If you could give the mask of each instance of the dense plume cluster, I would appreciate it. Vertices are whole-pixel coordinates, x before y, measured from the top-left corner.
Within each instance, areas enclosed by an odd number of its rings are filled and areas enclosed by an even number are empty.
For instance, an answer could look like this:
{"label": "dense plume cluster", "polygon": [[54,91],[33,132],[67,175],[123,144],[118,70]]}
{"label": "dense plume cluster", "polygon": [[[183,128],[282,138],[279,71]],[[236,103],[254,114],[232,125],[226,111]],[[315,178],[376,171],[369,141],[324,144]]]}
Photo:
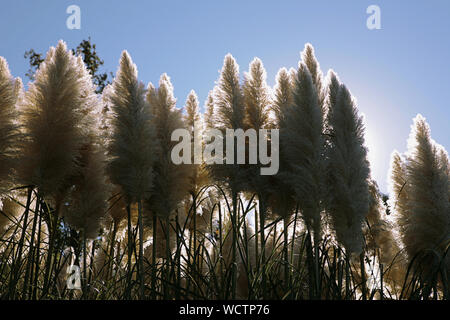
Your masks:
{"label": "dense plume cluster", "polygon": [[391,207],[395,209],[397,224],[399,226],[402,243],[410,261],[424,255],[427,262],[427,267],[434,269],[442,267],[450,270],[450,261],[447,253],[449,246],[450,240],[449,171],[449,161],[447,152],[443,147],[432,140],[429,126],[423,116],[419,114],[414,119],[408,143],[408,151],[402,155],[395,151],[392,155],[390,176],[391,180]]}
{"label": "dense plume cluster", "polygon": [[[406,154],[394,152],[391,161],[389,198],[381,193],[371,176],[364,134],[364,120],[350,91],[332,69],[324,76],[312,45],[306,43],[296,69],[281,68],[271,89],[262,60],[254,58],[241,79],[237,62],[230,53],[225,56],[218,80],[207,96],[202,114],[197,94],[192,90],[187,97],[183,108],[178,108],[170,76],[161,74],[158,86],[139,82],[137,68],[128,52],[123,50],[114,81],[99,94],[81,57],[73,54],[61,40],[56,47],[50,49],[25,91],[20,79],[13,79],[5,59],[0,57],[0,289],[0,297],[10,299],[70,298],[155,299],[210,298],[363,299],[448,297],[450,223],[448,155],[444,148],[432,140],[429,126],[420,114],[415,118]],[[172,133],[183,127],[191,134],[191,157],[205,149],[206,145],[194,146],[195,134],[205,135],[209,128],[224,133],[228,129],[255,130],[259,142],[260,129],[279,129],[279,169],[276,175],[260,175],[261,164],[174,163],[170,154],[179,141],[172,141]],[[66,268],[74,264],[82,268],[81,292],[67,291],[64,282]],[[267,131],[267,141],[274,139],[273,132]],[[226,143],[223,139],[224,156],[228,158]]]}
{"label": "dense plume cluster", "polygon": [[367,159],[367,150],[364,144],[364,126],[362,118],[358,116],[356,107],[352,97],[345,85],[341,84],[337,92],[335,104],[330,103],[327,122],[330,136],[326,151],[326,180],[327,188],[326,205],[338,240],[350,252],[360,253],[362,246],[362,238],[361,227],[369,209],[369,193],[368,186],[370,169]]}

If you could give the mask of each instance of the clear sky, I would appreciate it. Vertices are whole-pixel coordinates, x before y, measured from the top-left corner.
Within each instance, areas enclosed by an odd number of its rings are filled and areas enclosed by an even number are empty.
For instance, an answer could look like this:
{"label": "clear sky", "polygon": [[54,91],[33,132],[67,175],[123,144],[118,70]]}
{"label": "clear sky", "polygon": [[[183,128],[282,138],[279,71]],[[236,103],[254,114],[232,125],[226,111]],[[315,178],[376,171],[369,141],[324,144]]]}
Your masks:
{"label": "clear sky", "polygon": [[[7,58],[12,74],[24,78],[29,64],[23,57],[25,51],[33,47],[37,52],[45,52],[60,39],[66,40],[70,49],[89,36],[97,46],[98,53],[105,62],[103,70],[115,72],[122,49],[128,50],[138,67],[140,81],[157,83],[161,73],[166,72],[172,79],[180,108],[190,90],[195,89],[202,104],[217,79],[225,54],[229,52],[235,56],[242,72],[247,70],[249,62],[256,56],[262,59],[268,74],[268,83],[272,86],[279,67],[296,67],[305,42],[312,43],[324,74],[332,67],[357,99],[359,110],[366,116],[367,140],[373,175],[383,191],[387,191],[387,176],[391,150],[405,151],[412,119],[418,112],[425,116],[431,127],[433,138],[448,150],[450,143],[448,132],[450,113],[450,78],[448,74],[450,63],[450,0],[392,1],[376,0],[242,1],[183,0],[177,1],[114,1],[40,0],[36,1],[2,0],[0,7],[0,56]],[[66,7],[76,3],[81,9],[81,30],[69,30],[66,26]],[[373,3],[381,8],[381,30],[369,30],[366,26],[367,17],[366,8]]]}

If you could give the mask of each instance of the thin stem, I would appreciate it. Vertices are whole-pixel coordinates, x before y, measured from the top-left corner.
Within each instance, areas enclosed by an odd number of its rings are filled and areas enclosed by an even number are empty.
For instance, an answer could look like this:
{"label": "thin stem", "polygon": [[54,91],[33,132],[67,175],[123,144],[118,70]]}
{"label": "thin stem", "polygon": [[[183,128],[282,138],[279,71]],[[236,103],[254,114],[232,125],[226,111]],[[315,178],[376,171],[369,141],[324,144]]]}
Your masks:
{"label": "thin stem", "polygon": [[140,289],[140,298],[143,299],[145,298],[144,285],[144,268],[143,264],[144,256],[143,244],[144,240],[143,229],[142,205],[141,200],[140,199],[138,202],[138,207],[139,239],[139,267]]}

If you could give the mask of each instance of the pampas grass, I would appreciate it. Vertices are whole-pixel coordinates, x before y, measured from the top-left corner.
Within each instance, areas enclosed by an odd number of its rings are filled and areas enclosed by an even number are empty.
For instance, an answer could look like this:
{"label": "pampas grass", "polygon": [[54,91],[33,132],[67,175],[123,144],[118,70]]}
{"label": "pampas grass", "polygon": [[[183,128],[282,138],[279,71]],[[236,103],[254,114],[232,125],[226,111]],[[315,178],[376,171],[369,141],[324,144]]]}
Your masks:
{"label": "pampas grass", "polygon": [[[364,144],[364,127],[362,118],[358,116],[354,100],[345,85],[341,84],[334,105],[333,100],[329,102],[328,125],[331,127],[327,152],[327,164],[326,175],[327,197],[326,204],[337,239],[346,249],[347,254],[355,253],[359,254],[362,249],[362,225],[369,208],[369,192],[368,188],[369,166],[367,159],[367,150]],[[334,93],[333,79],[329,82],[331,86],[329,90],[332,99]]]}
{"label": "pampas grass", "polygon": [[[144,280],[143,261],[144,257],[143,244],[143,201],[150,196],[153,186],[153,163],[157,157],[154,142],[155,132],[151,125],[151,114],[148,104],[146,103],[144,85],[137,78],[137,69],[127,52],[123,51],[120,60],[120,66],[118,70],[111,89],[107,90],[109,100],[111,104],[112,113],[111,120],[112,133],[108,147],[108,154],[110,158],[107,168],[111,181],[120,186],[128,206],[129,213],[131,203],[137,203],[138,207],[139,240],[139,266],[141,290],[141,297],[144,297]],[[131,268],[131,217],[128,213],[128,223],[129,249],[128,254],[129,268]]]}
{"label": "pampas grass", "polygon": [[[226,129],[243,129],[244,125],[245,109],[242,88],[239,79],[239,67],[235,59],[231,54],[226,54],[224,60],[219,79],[214,89],[214,116],[216,124],[214,128],[221,131],[224,137]],[[232,202],[232,211],[230,211],[231,219],[233,241],[232,242],[232,259],[235,263],[237,254],[236,242],[237,237],[238,205],[237,199],[239,192],[245,188],[246,179],[242,175],[242,166],[236,163],[236,144],[235,142],[233,155],[234,157],[232,164],[211,165],[209,168],[215,180],[226,186],[231,194]],[[235,293],[237,272],[236,266],[233,262],[232,269],[232,292]],[[232,156],[224,151],[224,159]],[[226,143],[224,143],[224,150],[226,150]]]}
{"label": "pampas grass", "polygon": [[[194,90],[191,90],[186,100],[185,107],[186,114],[184,116],[184,122],[191,136],[191,163],[188,168],[191,172],[189,175],[189,193],[193,196],[197,194],[203,186],[207,185],[209,181],[209,177],[205,164],[195,164],[195,153],[201,158],[202,157],[203,147],[201,140],[204,126],[199,110],[199,105],[198,98]],[[197,142],[197,146],[193,145]]]}
{"label": "pampas grass", "polygon": [[295,192],[295,196],[302,214],[308,227],[314,234],[315,242],[319,241],[321,233],[321,223],[323,176],[324,163],[323,158],[323,145],[324,145],[322,133],[323,126],[322,115],[317,97],[317,93],[309,71],[305,64],[300,63],[294,85],[293,94],[293,103],[286,113],[286,127],[282,132],[282,141],[286,160],[289,165],[290,184]]}
{"label": "pampas grass", "polygon": [[[123,52],[115,81],[98,96],[81,57],[75,57],[61,41],[56,48],[51,48],[26,93],[19,80],[12,79],[4,59],[0,59],[0,181],[2,190],[0,208],[0,299],[261,299],[449,299],[449,241],[449,162],[446,150],[431,139],[429,127],[423,117],[416,116],[407,153],[392,153],[390,199],[380,193],[371,177],[364,140],[364,126],[351,93],[331,70],[325,83],[312,45],[306,44],[298,69],[280,69],[273,90],[267,86],[265,71],[261,60],[254,58],[240,83],[239,68],[232,55],[226,55],[217,85],[209,94],[202,117],[195,92],[189,92],[184,110],[178,108],[170,78],[163,73],[157,88],[150,83],[146,89],[138,79],[136,67],[127,53]],[[204,126],[208,129],[279,129],[281,133],[280,168],[276,176],[259,176],[259,164],[215,165],[172,163],[171,152],[178,141],[170,141],[173,130],[183,128],[191,133]],[[82,290],[70,290],[66,282],[70,265],[80,266]]]}
{"label": "pampas grass", "polygon": [[[277,215],[285,219],[286,225],[288,224],[288,219],[295,209],[296,203],[294,199],[293,191],[291,186],[288,182],[289,177],[287,153],[283,141],[280,146],[280,166],[279,171],[275,176],[272,182],[274,184],[273,189],[278,191],[270,194],[269,205],[272,211]],[[293,88],[292,79],[286,68],[281,68],[278,72],[276,78],[276,84],[274,90],[274,97],[272,107],[275,117],[275,127],[280,129],[282,136],[286,128],[289,115],[289,111],[293,104]]]}
{"label": "pampas grass", "polygon": [[[254,57],[249,66],[249,71],[244,74],[244,83],[242,87],[244,100],[245,114],[244,125],[246,129],[254,129],[259,143],[261,134],[260,129],[268,129],[272,127],[270,116],[271,92],[266,82],[266,71],[261,60]],[[261,252],[261,264],[265,264],[265,251],[266,237],[264,231],[268,208],[267,200],[273,190],[270,182],[272,177],[264,175],[260,175],[261,164],[250,164],[246,169],[248,177],[246,190],[257,194],[258,198],[259,213],[259,226],[257,226],[257,218],[255,218],[255,228],[260,232]],[[262,282],[266,283],[266,274],[262,273]],[[246,144],[250,146],[250,141]],[[259,144],[258,151],[261,147]]]}
{"label": "pampas grass", "polygon": [[411,134],[406,169],[407,178],[409,186],[409,205],[410,215],[407,223],[403,225],[404,229],[403,233],[405,246],[411,257],[421,250],[426,249],[438,250],[438,252],[442,252],[447,245],[450,238],[450,210],[448,193],[449,189],[448,162],[448,158],[441,147],[431,140],[429,127],[422,116],[418,115],[414,120],[414,126]]}
{"label": "pampas grass", "polygon": [[304,49],[301,53],[301,59],[308,69],[310,73],[312,82],[316,90],[318,104],[324,116],[326,113],[326,107],[325,100],[326,96],[325,91],[323,87],[323,75],[321,70],[320,65],[316,58],[314,47],[310,43],[306,43]]}
{"label": "pampas grass", "polygon": [[381,198],[381,194],[375,181],[371,180],[369,184],[369,191],[370,195],[369,202],[369,211],[366,217],[366,224],[364,230],[366,249],[374,258],[378,259],[380,266],[380,276],[383,279],[385,286],[388,286],[390,291],[399,295],[406,273],[407,264],[403,252],[401,251],[399,242],[395,230],[395,225],[388,218],[386,214],[387,210]]}
{"label": "pampas grass", "polygon": [[2,233],[8,228],[9,225],[14,224],[22,211],[17,199],[13,198],[6,197],[0,200],[0,206],[1,204],[0,213],[0,235],[4,236],[6,235]]}
{"label": "pampas grass", "polygon": [[47,54],[46,58],[36,73],[35,80],[26,92],[22,109],[22,117],[24,136],[21,147],[21,165],[19,171],[19,177],[23,184],[37,186],[41,195],[56,198],[57,194],[67,189],[67,179],[77,171],[77,159],[81,147],[84,142],[83,122],[86,116],[85,107],[85,98],[82,94],[84,89],[85,80],[75,57],[68,51],[64,42],[60,41],[56,48],[51,48]]}
{"label": "pampas grass", "polygon": [[20,80],[14,81],[9,71],[8,65],[6,61],[3,57],[0,57],[0,196],[11,187],[13,180],[14,165],[18,155],[17,151],[18,139],[20,135],[18,123],[16,121],[17,112],[16,105],[21,89],[21,84]]}
{"label": "pampas grass", "polygon": [[244,111],[244,107],[242,99],[242,92],[239,80],[239,67],[231,54],[226,54],[223,65],[217,85],[215,88],[215,94],[214,99],[217,123],[216,127],[222,129],[228,128],[233,129],[243,128],[243,122],[245,114]]}
{"label": "pampas grass", "polygon": [[[84,64],[69,51],[64,42],[60,41],[56,48],[51,47],[44,61],[40,66],[35,76],[35,81],[31,83],[20,106],[23,137],[20,144],[20,165],[18,169],[18,178],[21,183],[29,186],[28,196],[23,224],[27,225],[31,196],[33,188],[37,189],[36,209],[40,208],[42,200],[50,201],[55,210],[51,210],[47,206],[50,216],[39,217],[39,226],[35,214],[31,234],[31,244],[33,244],[35,233],[41,229],[41,219],[46,221],[50,234],[50,243],[45,267],[44,284],[44,296],[50,288],[50,273],[56,261],[54,254],[54,247],[58,231],[58,222],[60,207],[67,192],[71,186],[71,178],[76,175],[79,168],[80,151],[89,138],[89,127],[93,124],[90,117],[95,99],[92,92],[93,85]],[[26,277],[33,265],[28,263]],[[19,242],[24,243],[24,233]]]}
{"label": "pampas grass", "polygon": [[[239,80],[239,67],[235,59],[230,53],[225,56],[219,79],[214,89],[214,128],[220,130],[225,138],[225,129],[244,129],[245,109],[242,89]],[[233,164],[229,164],[211,165],[209,168],[214,179],[228,186],[229,190],[233,193],[237,193],[243,189],[246,181],[240,174],[242,167],[234,161]],[[224,153],[224,159],[231,156]],[[236,161],[236,149],[233,153]],[[224,140],[224,150],[226,150],[226,144]]]}
{"label": "pampas grass", "polygon": [[98,236],[100,227],[106,213],[109,194],[104,171],[105,160],[103,152],[98,146],[92,145],[82,151],[82,156],[80,160],[81,167],[80,172],[74,179],[74,183],[66,199],[63,212],[66,221],[77,230],[81,230],[87,239],[92,239]]}
{"label": "pampas grass", "polygon": [[209,91],[207,99],[205,103],[205,108],[204,119],[205,127],[208,128],[214,128],[215,124],[214,111],[214,95],[213,90]]}
{"label": "pampas grass", "polygon": [[[286,179],[294,192],[294,198],[305,222],[308,230],[314,237],[315,256],[317,257],[318,246],[321,236],[321,219],[323,191],[324,151],[324,140],[322,135],[323,125],[323,117],[321,107],[317,98],[321,92],[317,92],[308,67],[302,62],[299,66],[294,78],[292,104],[288,107],[284,116],[285,120],[285,126],[281,133],[283,156],[287,165]],[[318,277],[318,262],[316,258],[315,263],[315,276]],[[318,291],[318,284],[315,289]]]}
{"label": "pampas grass", "polygon": [[[176,100],[173,93],[173,86],[167,74],[163,74],[160,78],[159,85],[157,89],[150,83],[148,87],[147,98],[153,116],[152,125],[155,127],[156,137],[155,141],[158,149],[158,155],[154,163],[153,169],[155,173],[154,180],[154,190],[151,195],[146,199],[145,206],[148,211],[147,224],[151,223],[153,230],[153,256],[152,261],[155,261],[157,256],[161,249],[165,250],[164,258],[168,261],[171,261],[171,249],[170,242],[172,230],[171,229],[170,219],[177,215],[176,209],[178,208],[180,201],[187,197],[189,186],[189,167],[185,165],[175,165],[171,159],[171,154],[172,148],[176,145],[176,141],[171,141],[171,135],[174,130],[182,128],[186,126],[183,120],[181,110],[176,108]],[[153,285],[155,285],[155,279],[156,275],[154,272],[152,278]],[[166,270],[165,276],[168,276],[169,269]]]}
{"label": "pampas grass", "polygon": [[[431,290],[439,281],[445,290],[447,273],[450,268],[450,260],[447,253],[450,239],[449,167],[448,155],[444,148],[431,139],[430,129],[424,117],[419,114],[415,117],[408,143],[408,152],[402,156],[397,152],[393,153],[390,172],[392,199],[391,206],[394,211],[399,229],[402,242],[410,261],[415,262],[414,269],[420,273],[420,281],[424,283],[423,291]],[[439,273],[441,281],[436,278]]]}
{"label": "pampas grass", "polygon": [[267,76],[262,61],[255,57],[250,64],[248,73],[244,74],[243,94],[245,107],[245,117],[246,127],[252,128],[257,131],[260,129],[266,129],[269,124],[270,89],[267,85],[266,80]]}
{"label": "pampas grass", "polygon": [[[182,165],[178,166],[173,163],[171,159],[171,151],[177,142],[171,140],[171,135],[174,130],[180,128],[185,128],[181,110],[175,107],[176,100],[173,94],[173,87],[168,76],[164,73],[160,79],[158,89],[153,88],[150,84],[147,100],[153,113],[153,117],[152,124],[155,130],[158,153],[154,165],[154,189],[150,197],[146,197],[146,203],[150,211],[163,219],[168,218],[173,214],[179,203],[187,194],[189,171],[188,166]],[[153,94],[154,98],[150,98]]]}
{"label": "pampas grass", "polygon": [[152,165],[157,153],[151,144],[154,139],[154,132],[150,123],[151,119],[150,109],[145,100],[145,90],[143,84],[137,80],[137,69],[128,53],[124,51],[120,59],[120,66],[110,90],[106,90],[107,98],[110,103],[112,112],[111,119],[111,131],[110,142],[108,146],[108,155],[110,159],[107,168],[111,181],[121,187],[125,197],[129,203],[144,200],[149,196],[153,185],[153,176]]}

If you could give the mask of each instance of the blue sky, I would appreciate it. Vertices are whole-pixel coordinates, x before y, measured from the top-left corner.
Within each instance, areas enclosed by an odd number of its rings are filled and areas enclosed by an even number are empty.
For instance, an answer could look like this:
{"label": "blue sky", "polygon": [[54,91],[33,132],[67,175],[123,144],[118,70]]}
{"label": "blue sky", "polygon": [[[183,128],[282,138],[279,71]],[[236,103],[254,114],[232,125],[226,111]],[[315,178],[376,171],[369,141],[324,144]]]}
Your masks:
{"label": "blue sky", "polygon": [[[242,72],[247,70],[249,62],[256,56],[261,58],[267,70],[269,84],[273,85],[277,70],[281,67],[296,67],[305,42],[312,42],[324,74],[332,67],[357,99],[359,109],[366,117],[367,135],[372,171],[382,190],[386,192],[390,153],[395,149],[405,151],[412,119],[418,112],[425,116],[431,127],[433,138],[448,150],[450,139],[448,134],[450,90],[450,78],[447,73],[450,68],[450,0],[418,1],[347,0],[313,1],[229,1],[193,0],[171,1],[82,1],[48,0],[44,1],[2,0],[0,14],[0,56],[7,58],[12,74],[24,78],[29,64],[23,57],[25,51],[32,48],[39,52],[45,52],[60,39],[66,40],[70,49],[89,36],[97,46],[98,53],[105,62],[104,70],[116,72],[121,50],[127,49],[138,67],[140,79],[145,83],[157,83],[161,73],[166,72],[171,77],[180,108],[191,88],[196,91],[202,104],[217,79],[225,54],[229,52],[235,56]],[[381,8],[381,30],[369,30],[366,26],[366,8],[373,3]],[[66,29],[67,8],[71,3],[81,7],[81,30]]]}

